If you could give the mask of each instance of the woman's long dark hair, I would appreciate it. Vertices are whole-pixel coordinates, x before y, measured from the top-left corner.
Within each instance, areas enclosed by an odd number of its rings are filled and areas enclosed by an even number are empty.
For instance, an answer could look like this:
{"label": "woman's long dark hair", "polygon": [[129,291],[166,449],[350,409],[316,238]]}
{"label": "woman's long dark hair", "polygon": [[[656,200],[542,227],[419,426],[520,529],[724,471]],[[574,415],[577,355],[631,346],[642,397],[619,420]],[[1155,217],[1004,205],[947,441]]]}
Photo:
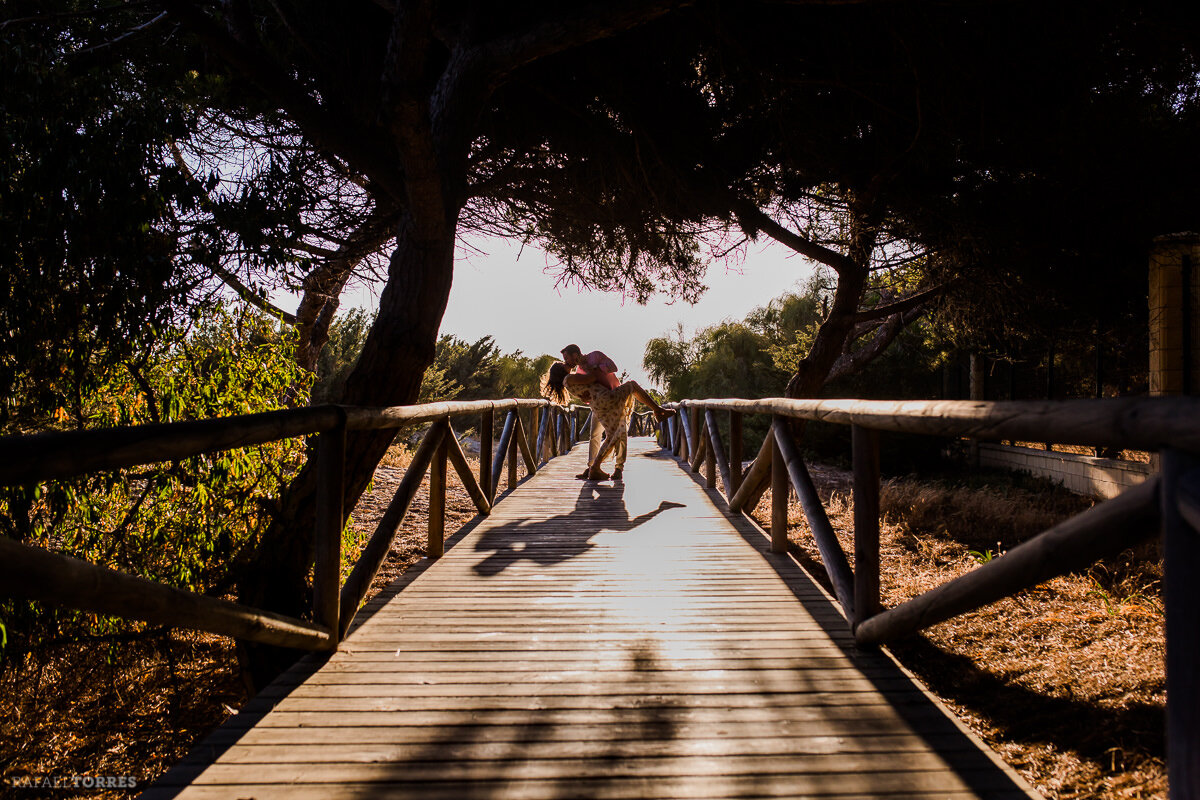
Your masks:
{"label": "woman's long dark hair", "polygon": [[550,368],[547,374],[543,377],[540,388],[542,396],[560,405],[568,405],[567,393],[565,389],[565,379],[569,370],[563,362],[556,362]]}

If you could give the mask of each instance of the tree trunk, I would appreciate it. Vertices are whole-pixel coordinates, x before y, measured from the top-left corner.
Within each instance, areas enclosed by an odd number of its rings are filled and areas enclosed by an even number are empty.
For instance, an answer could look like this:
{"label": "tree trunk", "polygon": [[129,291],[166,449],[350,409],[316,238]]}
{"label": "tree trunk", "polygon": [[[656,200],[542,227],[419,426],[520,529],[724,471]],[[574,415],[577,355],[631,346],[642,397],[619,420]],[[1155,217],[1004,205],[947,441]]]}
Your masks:
{"label": "tree trunk", "polygon": [[[392,256],[387,284],[381,296],[378,317],[367,338],[359,360],[346,385],[344,402],[350,405],[384,406],[412,403],[417,399],[424,371],[433,360],[438,330],[448,300],[452,279],[455,227],[450,223],[438,242],[415,234],[410,216],[402,216],[397,247]],[[313,535],[315,520],[315,470],[308,463],[284,493],[279,512],[264,534],[253,569],[244,576],[239,587],[239,599],[250,606],[301,617],[309,616],[307,577],[313,557]],[[352,432],[347,439],[344,507],[348,515],[369,482],[382,455],[394,439],[395,430]],[[247,678],[253,687],[261,689],[300,654],[284,649],[244,643],[239,651]]]}
{"label": "tree trunk", "polygon": [[814,398],[818,396],[838,359],[847,347],[856,325],[855,315],[865,292],[868,274],[868,264],[864,261],[860,267],[852,270],[844,268],[839,274],[834,299],[828,315],[819,328],[808,353],[797,366],[797,371],[790,379],[784,395],[790,398]]}

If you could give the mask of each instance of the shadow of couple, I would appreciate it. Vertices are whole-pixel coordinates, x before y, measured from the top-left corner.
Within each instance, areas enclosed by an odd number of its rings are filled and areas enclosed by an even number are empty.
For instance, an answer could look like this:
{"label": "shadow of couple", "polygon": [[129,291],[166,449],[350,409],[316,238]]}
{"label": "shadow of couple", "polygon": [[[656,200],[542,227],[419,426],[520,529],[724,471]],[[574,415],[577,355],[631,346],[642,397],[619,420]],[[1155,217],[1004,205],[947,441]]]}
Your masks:
{"label": "shadow of couple", "polygon": [[684,503],[662,500],[655,509],[631,518],[624,498],[625,484],[619,483],[611,486],[594,483],[583,483],[571,511],[542,519],[518,520],[487,530],[476,543],[475,551],[490,554],[474,566],[474,572],[484,576],[497,575],[516,562],[524,560],[547,566],[575,558],[596,546],[592,538],[602,532],[626,533],[635,529],[668,510],[685,507]]}

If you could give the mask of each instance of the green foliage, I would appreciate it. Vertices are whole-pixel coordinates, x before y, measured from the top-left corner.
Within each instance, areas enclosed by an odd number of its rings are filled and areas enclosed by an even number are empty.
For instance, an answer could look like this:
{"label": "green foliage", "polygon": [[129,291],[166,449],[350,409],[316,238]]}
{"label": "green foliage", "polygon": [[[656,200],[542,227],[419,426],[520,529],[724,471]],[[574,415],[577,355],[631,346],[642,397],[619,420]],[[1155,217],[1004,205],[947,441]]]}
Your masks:
{"label": "green foliage", "polygon": [[461,400],[491,399],[509,397],[538,397],[541,378],[555,359],[547,354],[533,359],[517,351],[503,355],[491,336],[485,336],[471,344],[451,334],[444,334],[439,338],[434,362],[429,369],[439,371],[457,390],[454,396]]}
{"label": "green foliage", "polygon": [[705,397],[736,397],[751,398],[782,395],[790,373],[788,366],[805,347],[819,322],[824,286],[814,279],[802,293],[788,293],[751,312],[743,322],[725,322],[702,329],[689,339],[680,327],[672,334],[647,341],[643,364],[652,380],[666,387],[667,398],[671,400]]}
{"label": "green foliage", "polygon": [[995,550],[990,549],[972,550],[968,550],[968,554],[979,564],[985,564],[998,557],[1004,554],[1005,551],[1001,549],[1001,543],[997,541]]}
{"label": "green foliage", "polygon": [[[517,351],[506,354],[501,352],[490,335],[470,343],[451,334],[443,334],[437,342],[434,362],[426,369],[417,403],[426,403],[453,399],[466,400],[489,399],[509,397],[538,397],[541,378],[556,359],[548,354],[533,359]],[[374,314],[355,307],[331,324],[329,338],[318,360],[316,381],[312,394],[313,404],[337,401],[346,378],[355,365],[374,320]]]}
{"label": "green foliage", "polygon": [[42,411],[65,407],[78,418],[89,395],[98,390],[101,372],[136,352],[173,320],[193,280],[175,254],[176,213],[195,204],[198,190],[162,157],[167,141],[188,135],[195,122],[188,100],[193,95],[177,49],[145,65],[90,57],[86,45],[117,35],[142,17],[142,11],[114,7],[101,14],[77,14],[79,3],[58,1],[52,14],[45,3],[11,2],[4,5],[4,35],[0,39],[0,70],[4,75],[4,101],[0,105],[0,314],[0,418],[8,430],[30,429],[43,423]]}
{"label": "green foliage", "polygon": [[[0,534],[174,586],[202,592],[224,593],[252,551],[273,499],[305,460],[303,441],[294,439],[190,458],[178,462],[114,471],[36,485],[6,487],[0,491]],[[294,364],[294,336],[267,316],[241,308],[219,306],[204,314],[193,327],[166,330],[155,350],[137,370],[126,365],[104,372],[85,405],[83,424],[90,428],[218,417],[277,409],[286,393],[307,385],[307,376]],[[0,608],[22,638],[109,629],[114,622],[72,612],[39,612],[28,604],[9,603]]]}
{"label": "green foliage", "polygon": [[329,337],[319,355],[316,367],[316,378],[311,395],[313,404],[335,402],[339,400],[346,380],[358,359],[371,326],[374,322],[375,313],[369,314],[361,308],[353,308],[334,320],[329,329]]}

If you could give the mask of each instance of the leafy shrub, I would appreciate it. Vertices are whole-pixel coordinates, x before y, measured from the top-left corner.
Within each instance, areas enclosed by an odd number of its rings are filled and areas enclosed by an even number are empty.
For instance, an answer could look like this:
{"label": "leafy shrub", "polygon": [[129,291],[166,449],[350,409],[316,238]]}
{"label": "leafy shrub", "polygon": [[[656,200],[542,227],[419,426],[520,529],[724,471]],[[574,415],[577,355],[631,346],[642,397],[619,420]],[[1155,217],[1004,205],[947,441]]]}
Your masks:
{"label": "leafy shrub", "polygon": [[[238,570],[252,551],[273,499],[304,462],[304,441],[292,439],[173,461],[40,484],[0,488],[0,533],[14,539],[192,591],[222,595],[236,582]],[[165,332],[140,367],[129,364],[109,372],[84,405],[85,427],[98,428],[254,413],[279,408],[284,398],[307,390],[309,378],[294,362],[294,337],[268,317],[245,309],[217,306],[190,325]],[[71,638],[112,632],[118,622],[78,612],[41,609],[27,602],[5,601],[0,609],[10,640],[19,652],[46,637]],[[53,417],[68,422],[66,411],[58,408]]]}

